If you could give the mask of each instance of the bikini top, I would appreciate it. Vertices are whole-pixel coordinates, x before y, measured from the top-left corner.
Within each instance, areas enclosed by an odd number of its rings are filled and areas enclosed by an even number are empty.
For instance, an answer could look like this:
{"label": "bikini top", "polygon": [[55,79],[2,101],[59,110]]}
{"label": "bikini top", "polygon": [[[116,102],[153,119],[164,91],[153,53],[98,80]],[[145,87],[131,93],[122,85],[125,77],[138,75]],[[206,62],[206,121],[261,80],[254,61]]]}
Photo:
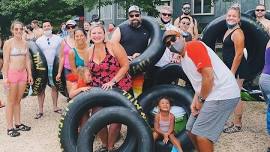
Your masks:
{"label": "bikini top", "polygon": [[10,56],[24,56],[27,54],[27,50],[26,48],[23,52],[23,49],[19,48],[12,47],[14,48],[11,49]]}
{"label": "bikini top", "polygon": [[75,63],[76,67],[83,67],[84,65],[84,61],[79,55],[76,48],[73,48],[75,55]]}

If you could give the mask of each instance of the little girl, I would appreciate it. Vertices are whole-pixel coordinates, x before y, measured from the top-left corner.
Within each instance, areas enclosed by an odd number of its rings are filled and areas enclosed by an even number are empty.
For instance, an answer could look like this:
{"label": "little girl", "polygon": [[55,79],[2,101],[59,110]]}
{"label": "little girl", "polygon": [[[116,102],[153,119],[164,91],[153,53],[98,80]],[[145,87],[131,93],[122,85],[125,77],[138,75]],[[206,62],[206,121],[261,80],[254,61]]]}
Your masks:
{"label": "little girl", "polygon": [[[91,80],[91,76],[89,71],[87,67],[78,67],[77,70],[77,74],[75,74],[71,73],[67,75],[67,81],[68,81],[72,82],[67,84],[70,84],[70,86],[66,88],[69,88],[68,93],[69,91],[69,96],[71,99],[78,95],[80,93],[88,90],[92,87],[90,86]],[[90,112],[88,110],[83,116],[80,121],[80,129],[84,123],[88,120]]]}
{"label": "little girl", "polygon": [[159,137],[163,138],[163,141],[166,145],[169,140],[170,140],[173,145],[177,148],[179,152],[181,152],[183,151],[180,143],[177,139],[174,134],[174,119],[175,121],[174,115],[170,113],[171,106],[171,102],[170,98],[166,97],[161,97],[160,99],[159,97],[158,104],[159,111],[155,116],[154,124],[154,128],[153,137],[155,142]]}

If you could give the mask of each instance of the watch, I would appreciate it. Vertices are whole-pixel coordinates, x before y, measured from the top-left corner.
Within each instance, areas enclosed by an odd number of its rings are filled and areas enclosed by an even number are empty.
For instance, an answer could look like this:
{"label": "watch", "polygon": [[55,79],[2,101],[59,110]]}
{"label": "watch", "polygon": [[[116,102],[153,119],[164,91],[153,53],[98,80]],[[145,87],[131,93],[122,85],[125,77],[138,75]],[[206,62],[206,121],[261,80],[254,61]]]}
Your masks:
{"label": "watch", "polygon": [[205,102],[205,98],[204,100],[201,96],[198,96],[199,101],[200,103],[204,103]]}

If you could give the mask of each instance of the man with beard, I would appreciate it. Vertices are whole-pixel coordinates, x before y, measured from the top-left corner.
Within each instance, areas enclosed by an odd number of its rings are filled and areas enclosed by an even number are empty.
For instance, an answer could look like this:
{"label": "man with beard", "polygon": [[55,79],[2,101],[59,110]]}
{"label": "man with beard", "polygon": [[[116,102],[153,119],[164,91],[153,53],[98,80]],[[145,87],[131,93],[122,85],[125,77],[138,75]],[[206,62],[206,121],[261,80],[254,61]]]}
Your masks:
{"label": "man with beard", "polygon": [[268,33],[269,35],[270,33],[270,20],[266,19],[265,17],[266,13],[266,9],[265,5],[261,4],[260,4],[256,6],[255,13],[257,21],[259,21],[264,27]]}
{"label": "man with beard", "polygon": [[[43,36],[37,39],[36,43],[41,50],[45,56],[47,62],[48,70],[48,82],[52,89],[51,92],[51,94],[53,102],[53,112],[61,114],[62,112],[63,111],[59,108],[57,106],[58,93],[56,87],[54,86],[52,74],[53,65],[55,56],[56,56],[58,50],[59,50],[62,40],[60,37],[54,34],[52,34],[52,31],[53,27],[51,26],[51,22],[47,20],[46,19],[43,23],[43,32],[44,30]],[[45,96],[45,88],[38,96],[39,109],[39,113],[37,115],[36,113],[35,119],[38,119],[42,117],[43,115],[43,108]]]}
{"label": "man with beard", "polygon": [[191,23],[189,27],[188,32],[192,35],[192,39],[195,40],[199,39],[198,38],[198,27],[197,22],[191,15],[191,7],[190,3],[184,3],[182,6],[182,10],[183,14],[178,17],[174,22],[174,25],[179,28],[180,26],[180,24],[181,18],[186,17],[190,18]]}
{"label": "man with beard", "polygon": [[111,40],[119,43],[123,46],[126,51],[127,54],[130,61],[137,57],[147,48],[149,39],[150,37],[149,33],[141,23],[142,23],[141,14],[141,12],[138,6],[132,5],[128,10],[129,19],[129,24],[125,24],[118,27],[114,32]]}

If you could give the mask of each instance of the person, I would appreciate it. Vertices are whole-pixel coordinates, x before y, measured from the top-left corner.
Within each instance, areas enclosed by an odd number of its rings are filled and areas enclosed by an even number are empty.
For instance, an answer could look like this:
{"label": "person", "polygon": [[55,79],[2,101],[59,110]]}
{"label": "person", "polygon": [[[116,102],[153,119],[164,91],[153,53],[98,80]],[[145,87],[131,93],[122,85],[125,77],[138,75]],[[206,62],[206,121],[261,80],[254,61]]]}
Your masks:
{"label": "person", "polygon": [[33,20],[31,23],[31,27],[33,28],[33,32],[35,36],[35,39],[37,39],[43,35],[43,31],[42,28],[39,27],[39,21],[37,20]]}
{"label": "person", "polygon": [[[195,92],[191,106],[191,114],[186,125],[186,129],[190,138],[198,151],[203,152],[213,152],[214,150],[213,143],[217,142],[218,139],[230,114],[234,109],[239,101],[240,97],[240,90],[232,73],[229,69],[215,53],[214,51],[201,41],[195,40],[186,42],[179,33],[173,30],[164,32],[163,41],[168,48],[173,52],[178,52],[181,58],[180,63],[185,73],[190,81]],[[173,35],[177,39],[170,39]]]}
{"label": "person", "polygon": [[162,98],[158,99],[158,106],[159,112],[155,115],[154,122],[154,126],[153,137],[154,141],[161,137],[163,138],[163,142],[166,144],[167,144],[169,140],[175,146],[176,146],[179,152],[183,152],[181,145],[181,144],[175,136],[174,133],[174,126],[175,118],[173,114],[171,112],[170,114],[171,104],[171,99],[167,97],[160,97]]}
{"label": "person", "polygon": [[266,19],[265,17],[266,13],[266,9],[265,5],[261,4],[257,5],[255,10],[255,14],[257,21],[259,21],[264,27],[270,36],[270,20]]}
{"label": "person", "polygon": [[[265,56],[265,64],[261,75],[259,81],[259,85],[261,89],[264,96],[265,101],[267,104],[267,110],[266,114],[267,120],[266,119],[267,129],[268,135],[270,135],[270,39],[266,47]],[[270,148],[269,146],[267,152],[270,152]]]}
{"label": "person", "polygon": [[[105,90],[111,89],[112,87],[116,87],[126,91],[129,91],[131,88],[131,78],[128,74],[129,64],[128,60],[127,55],[124,49],[119,43],[115,42],[105,42],[105,30],[102,24],[96,24],[91,27],[90,32],[90,37],[93,42],[93,46],[90,48],[89,57],[89,61],[88,65],[90,72],[92,76],[92,87],[100,87]],[[98,134],[101,139],[102,143],[102,147],[99,151],[101,152],[106,151],[112,151],[117,138],[121,129],[121,124],[111,124],[109,129],[103,128]],[[94,114],[99,108],[93,108],[92,111]]]}
{"label": "person", "polygon": [[116,24],[110,23],[108,25],[108,39],[110,40],[112,37],[112,35],[116,28],[115,25]]}
{"label": "person", "polygon": [[[4,43],[3,52],[4,63],[3,66],[3,78],[4,86],[7,92],[6,118],[7,122],[7,134],[11,137],[15,137],[20,135],[20,131],[30,131],[32,128],[22,123],[21,122],[21,116],[20,118],[21,107],[20,103],[28,82],[31,86],[33,84],[33,80],[32,76],[31,67],[29,48],[26,41],[22,38],[23,32],[23,24],[18,21],[14,21],[11,25],[11,30],[13,37],[8,40]],[[14,121],[15,123],[15,129],[14,126]]]}
{"label": "person", "polygon": [[24,31],[23,36],[26,41],[36,41],[36,39],[35,35],[33,31],[33,29],[29,23],[28,26],[27,24],[24,28]]}
{"label": "person", "polygon": [[[2,71],[3,63],[3,57],[2,44],[2,40],[0,36],[0,71]],[[5,106],[5,105],[0,99],[0,108],[6,107]],[[4,78],[3,77],[1,72],[0,75],[0,79]]]}
{"label": "person", "polygon": [[62,38],[66,38],[64,37],[68,36],[68,32],[66,28],[66,24],[64,21],[62,24],[61,22],[60,31],[59,30],[58,35]]}
{"label": "person", "polygon": [[63,39],[61,43],[61,46],[59,56],[59,65],[58,72],[56,78],[57,81],[60,81],[61,76],[63,69],[64,71],[65,78],[70,72],[71,74],[71,69],[69,61],[69,54],[70,50],[71,50],[75,47],[74,32],[75,29],[77,24],[76,23],[74,20],[69,20],[65,23],[66,27],[65,26],[66,30],[67,28],[68,36]]}
{"label": "person", "polygon": [[69,52],[69,61],[71,69],[71,72],[75,74],[77,73],[77,68],[79,67],[83,67],[87,64],[89,53],[89,49],[90,49],[87,43],[87,35],[83,29],[79,28],[80,29],[75,29],[74,32],[75,47],[70,51]]}
{"label": "person", "polygon": [[192,36],[189,32],[188,30],[190,26],[191,22],[190,18],[185,16],[180,19],[179,27],[181,32],[185,34],[185,39],[186,41],[190,41],[192,40]]}
{"label": "person", "polygon": [[84,25],[83,28],[86,33],[88,33],[89,30],[91,25],[90,24],[88,21],[84,21]]}
{"label": "person", "polygon": [[182,5],[182,10],[183,14],[180,14],[178,18],[174,21],[174,24],[175,26],[180,28],[180,23],[179,25],[181,18],[186,17],[188,17],[189,18],[191,23],[189,27],[188,31],[192,36],[192,40],[197,40],[199,38],[198,31],[198,24],[196,19],[191,16],[191,7],[190,3],[187,2]]}
{"label": "person", "polygon": [[114,41],[120,43],[124,48],[127,54],[130,61],[134,59],[140,55],[147,48],[150,35],[142,23],[140,7],[133,5],[128,10],[129,19],[128,17],[129,24],[124,24],[118,27],[117,27],[112,36],[112,41]]}
{"label": "person", "polygon": [[[243,32],[239,25],[240,19],[240,10],[239,6],[236,4],[230,7],[227,12],[226,17],[226,23],[228,27],[227,31],[225,33],[223,40],[223,44],[222,53],[223,61],[225,64],[231,71],[234,74],[238,84],[238,87],[241,89],[243,85],[244,80],[249,78],[247,61],[243,55],[244,53],[245,37]],[[242,125],[242,118],[244,107],[244,102],[240,100],[234,112],[234,120],[230,123],[229,121],[226,125],[223,131],[225,133],[232,133],[241,131]]]}
{"label": "person", "polygon": [[[42,23],[43,27],[44,35],[37,39],[36,43],[41,50],[45,56],[47,62],[48,70],[48,78],[49,82],[48,83],[51,87],[51,94],[53,102],[53,111],[56,113],[61,114],[62,112],[63,111],[59,108],[57,106],[58,93],[56,88],[54,85],[52,75],[53,75],[52,72],[54,59],[60,47],[62,40],[60,37],[54,34],[52,34],[52,30],[53,28],[50,21],[48,20],[44,20],[43,25]],[[39,111],[34,118],[36,119],[40,119],[43,115],[43,109],[45,97],[45,88],[38,96]]]}
{"label": "person", "polygon": [[[90,89],[91,87],[91,75],[88,68],[86,67],[79,67],[77,70],[77,74],[73,74],[73,73],[68,74],[66,79],[71,83],[68,83],[70,89],[69,90],[69,98],[71,99],[73,98],[82,92],[84,92]],[[84,114],[80,120],[80,128],[82,127],[84,123],[88,120],[89,116],[90,113],[88,112]]]}

